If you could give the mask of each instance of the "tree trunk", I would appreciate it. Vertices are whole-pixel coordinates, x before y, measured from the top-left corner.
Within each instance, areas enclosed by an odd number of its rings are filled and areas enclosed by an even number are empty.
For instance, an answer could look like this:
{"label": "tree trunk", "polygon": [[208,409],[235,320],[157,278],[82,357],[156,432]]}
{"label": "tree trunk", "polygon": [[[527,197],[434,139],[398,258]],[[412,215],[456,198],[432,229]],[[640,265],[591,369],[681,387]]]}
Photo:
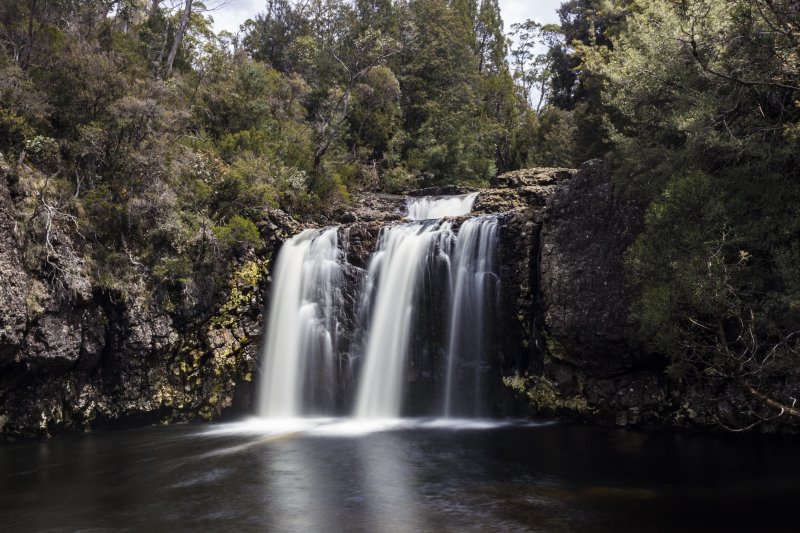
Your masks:
{"label": "tree trunk", "polygon": [[27,33],[28,39],[28,47],[26,53],[26,58],[24,62],[21,66],[21,68],[26,71],[30,64],[34,43],[34,21],[37,2],[36,0],[32,0],[29,4],[29,9],[30,9]]}
{"label": "tree trunk", "polygon": [[151,6],[150,11],[148,15],[150,17],[154,17],[157,13],[162,0],[152,0],[151,2]]}
{"label": "tree trunk", "polygon": [[180,24],[177,30],[167,61],[164,78],[167,79],[171,77],[174,61],[181,43],[189,24],[193,0],[186,0]]}

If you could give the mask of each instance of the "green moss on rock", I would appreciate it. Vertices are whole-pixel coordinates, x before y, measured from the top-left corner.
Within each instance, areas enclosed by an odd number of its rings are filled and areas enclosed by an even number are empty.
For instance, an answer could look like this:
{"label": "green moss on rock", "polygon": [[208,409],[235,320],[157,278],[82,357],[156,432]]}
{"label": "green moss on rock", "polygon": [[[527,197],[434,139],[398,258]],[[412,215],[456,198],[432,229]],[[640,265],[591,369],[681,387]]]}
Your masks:
{"label": "green moss on rock", "polygon": [[544,376],[507,376],[503,378],[504,384],[512,389],[520,396],[526,400],[530,408],[541,414],[556,414],[587,415],[594,412],[584,397],[578,395],[567,397],[561,394],[555,383],[549,380]]}
{"label": "green moss on rock", "polygon": [[170,379],[157,399],[162,405],[172,408],[168,420],[202,419],[209,420],[219,415],[224,408],[230,405],[237,382],[252,382],[252,365],[245,354],[245,349],[253,340],[243,325],[246,316],[252,316],[253,299],[261,290],[267,275],[268,259],[251,259],[244,262],[230,277],[228,297],[215,314],[200,328],[185,338],[184,342],[176,348],[169,369]]}

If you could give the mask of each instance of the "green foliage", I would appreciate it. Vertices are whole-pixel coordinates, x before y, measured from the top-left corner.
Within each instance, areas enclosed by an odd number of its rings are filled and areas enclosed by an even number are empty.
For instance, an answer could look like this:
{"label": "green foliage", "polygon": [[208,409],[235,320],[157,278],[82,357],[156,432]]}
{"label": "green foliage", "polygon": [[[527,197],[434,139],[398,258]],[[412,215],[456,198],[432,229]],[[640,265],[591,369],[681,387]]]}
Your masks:
{"label": "green foliage", "polygon": [[530,129],[537,137],[529,144],[534,147],[530,154],[525,166],[576,167],[581,161],[577,155],[577,135],[576,114],[571,112],[562,110],[556,107],[546,107],[540,116],[535,128]]}
{"label": "green foliage", "polygon": [[5,152],[9,151],[18,153],[24,147],[25,139],[31,137],[34,131],[23,117],[16,115],[13,111],[6,109],[0,109],[0,150]]}
{"label": "green foliage", "polygon": [[240,215],[234,215],[225,225],[216,227],[212,230],[222,246],[234,250],[238,253],[242,253],[249,248],[260,248],[261,240],[259,232],[253,221]]}
{"label": "green foliage", "polygon": [[246,216],[259,217],[268,207],[277,207],[278,195],[275,185],[275,179],[271,172],[273,166],[269,160],[250,156],[238,159],[223,173],[219,182],[215,187],[216,191],[214,205],[217,216],[221,219],[231,217],[237,214],[242,214]]}
{"label": "green foliage", "polygon": [[302,56],[298,42],[301,38],[309,35],[311,31],[310,22],[302,11],[302,7],[293,5],[289,0],[277,0],[268,3],[266,11],[257,15],[254,20],[249,20],[243,25],[246,31],[243,43],[245,48],[254,59],[264,61],[280,71],[286,73],[293,71],[296,67]]}
{"label": "green foliage", "polygon": [[640,202],[649,202],[644,231],[628,253],[628,265],[640,296],[636,307],[645,337],[654,349],[670,356],[672,373],[677,377],[738,383],[745,388],[764,386],[763,393],[788,403],[778,390],[768,389],[775,377],[796,373],[800,319],[797,309],[797,245],[800,240],[800,174],[795,133],[800,117],[796,103],[800,95],[800,75],[793,63],[799,41],[782,3],[706,0],[686,4],[657,0],[636,3],[614,2],[616,9],[628,9],[623,23],[601,43],[589,43],[578,47],[588,79],[599,80],[604,110],[601,120],[614,146],[610,155],[617,168],[617,185]]}
{"label": "green foliage", "polygon": [[174,282],[187,283],[191,280],[193,266],[188,257],[184,256],[176,256],[172,257],[166,257],[153,268],[153,275],[164,280],[169,280]]}
{"label": "green foliage", "polygon": [[0,54],[0,112],[3,117],[3,122],[10,121],[14,122],[19,121],[25,132],[20,131],[18,126],[7,125],[7,134],[14,137],[1,137],[5,140],[13,138],[19,144],[24,137],[33,135],[34,130],[45,127],[48,114],[52,111],[44,94],[25,71],[18,66],[12,64],[4,65]]}
{"label": "green foliage", "polygon": [[58,142],[52,138],[39,135],[27,137],[24,143],[24,148],[26,153],[34,163],[45,171],[53,173],[57,171],[60,160],[60,147]]}
{"label": "green foliage", "polygon": [[[347,204],[356,190],[400,191],[433,184],[485,185],[499,171],[561,157],[536,147],[542,137],[538,113],[530,105],[506,63],[508,45],[497,0],[417,0],[413,2],[329,0],[301,3],[278,0],[266,3],[265,12],[244,23],[240,35],[212,34],[210,19],[198,1],[182,33],[183,5],[127,0],[109,7],[107,2],[3,2],[0,18],[0,148],[12,163],[25,151],[24,162],[49,179],[20,185],[21,202],[32,214],[28,238],[43,243],[41,213],[55,211],[59,230],[81,249],[101,286],[123,293],[132,284],[150,283],[155,298],[162,298],[176,314],[216,296],[242,254],[261,247],[259,231],[276,208],[304,220]],[[51,247],[37,245],[30,258],[55,270]]]}
{"label": "green foliage", "polygon": [[728,300],[731,295],[725,286],[735,274],[731,270],[738,259],[730,225],[713,179],[707,175],[697,171],[671,180],[660,199],[651,204],[645,217],[645,230],[629,251],[627,261],[636,283],[642,288],[642,298],[639,303],[639,314],[645,331],[656,343],[660,351],[680,358],[685,347],[679,338],[687,320],[702,316],[704,321],[716,313],[724,316],[732,303]]}
{"label": "green foliage", "polygon": [[218,148],[221,157],[227,161],[233,161],[236,156],[244,154],[252,154],[256,156],[261,156],[266,154],[268,150],[268,140],[265,132],[257,130],[246,130],[233,133],[226,133],[219,139]]}
{"label": "green foliage", "polygon": [[416,179],[414,175],[401,167],[394,167],[382,173],[380,179],[381,189],[391,193],[400,193],[415,188],[416,184]]}
{"label": "green foliage", "polygon": [[[609,112],[602,98],[604,77],[592,67],[589,58],[598,50],[611,50],[612,39],[622,31],[632,4],[631,0],[569,0],[564,2],[558,10],[561,26],[542,26],[532,21],[513,26],[516,45],[512,50],[516,78],[527,97],[538,96],[535,108],[543,120],[540,124],[539,143],[533,143],[534,150],[539,149],[537,160],[560,161],[564,164],[577,165],[584,161],[606,155],[611,148],[608,120]],[[546,53],[536,54],[537,46],[545,46]],[[558,149],[552,141],[557,139],[563,142]]]}
{"label": "green foliage", "polygon": [[415,33],[413,40],[403,52],[404,60],[400,77],[404,100],[405,118],[404,128],[408,133],[408,142],[404,149],[408,169],[432,173],[437,183],[470,182],[481,182],[493,176],[496,169],[495,152],[493,144],[496,125],[481,110],[481,62],[475,51],[478,46],[472,23],[477,14],[466,7],[430,0],[422,0],[411,4],[409,14]]}
{"label": "green foliage", "polygon": [[397,155],[393,153],[393,142],[400,133],[402,112],[399,104],[401,93],[400,84],[392,70],[385,66],[379,66],[372,69],[364,76],[363,81],[355,86],[354,91],[350,123],[350,133],[348,141],[358,152],[359,159],[366,162],[373,161],[387,162]]}
{"label": "green foliage", "polygon": [[578,396],[566,397],[558,390],[557,385],[543,376],[516,376],[504,376],[503,381],[505,386],[510,388],[520,397],[525,399],[531,409],[537,414],[548,414],[548,415],[569,413],[575,415],[583,415],[591,413],[592,409],[585,398]]}

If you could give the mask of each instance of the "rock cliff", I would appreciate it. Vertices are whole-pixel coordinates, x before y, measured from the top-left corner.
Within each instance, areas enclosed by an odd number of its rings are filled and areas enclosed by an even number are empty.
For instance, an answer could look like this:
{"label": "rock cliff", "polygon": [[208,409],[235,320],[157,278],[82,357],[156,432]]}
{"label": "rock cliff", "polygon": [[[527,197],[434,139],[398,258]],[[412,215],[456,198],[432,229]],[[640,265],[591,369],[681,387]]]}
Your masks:
{"label": "rock cliff", "polygon": [[[34,243],[24,241],[19,211],[25,196],[15,197],[13,171],[3,163],[0,175],[0,436],[46,435],[122,421],[161,421],[216,418],[228,413],[250,413],[253,403],[253,385],[259,378],[258,352],[270,290],[270,267],[280,244],[302,227],[280,210],[271,211],[259,226],[266,245],[261,253],[244,252],[231,267],[225,290],[214,300],[199,302],[191,309],[173,309],[152,295],[146,277],[122,293],[100,288],[93,280],[82,244],[56,228],[50,236],[53,264],[32,263],[26,253]],[[641,229],[643,209],[616,192],[609,167],[601,161],[590,161],[578,169],[529,169],[500,175],[488,189],[479,190],[472,214],[496,214],[501,222],[498,254],[501,291],[490,362],[497,386],[491,392],[494,414],[518,412],[564,416],[621,425],[709,425],[711,404],[688,400],[694,394],[664,379],[664,360],[647,352],[637,339],[638,326],[631,316],[632,295],[624,277],[624,253]],[[337,224],[346,255],[345,312],[340,357],[346,358],[354,328],[359,285],[383,227],[403,222],[406,196],[363,193],[351,204],[316,225]],[[441,348],[413,357],[409,378],[422,399],[429,384],[440,379]],[[410,195],[463,194],[474,190],[453,187],[412,191]],[[354,385],[344,379],[342,397]],[[465,218],[450,220],[456,230]]]}
{"label": "rock cliff", "polygon": [[[295,222],[279,212],[263,223],[263,235],[268,244],[266,256],[243,255],[232,268],[225,290],[216,301],[199,303],[191,311],[170,309],[165,301],[153,298],[152,285],[145,277],[127,287],[125,293],[101,288],[93,280],[86,250],[64,226],[52,223],[45,262],[30,252],[41,243],[28,241],[19,226],[29,221],[20,215],[26,204],[36,198],[18,189],[16,172],[4,163],[0,169],[0,371],[0,436],[37,436],[130,420],[154,421],[217,417],[225,410],[248,409],[250,387],[257,370],[257,350],[268,279],[271,252],[298,229]],[[22,168],[31,180],[37,179],[34,169]],[[45,216],[41,210],[32,209],[30,217]]]}
{"label": "rock cliff", "polygon": [[535,403],[546,411],[561,413],[622,425],[645,423],[657,424],[664,411],[667,393],[662,379],[664,362],[660,357],[649,354],[637,339],[639,328],[631,312],[633,295],[626,280],[623,255],[641,230],[644,210],[641,205],[626,199],[614,189],[610,166],[599,159],[583,164],[572,179],[562,181],[551,194],[544,210],[539,247],[539,299],[536,319],[542,336],[542,372],[531,380]]}

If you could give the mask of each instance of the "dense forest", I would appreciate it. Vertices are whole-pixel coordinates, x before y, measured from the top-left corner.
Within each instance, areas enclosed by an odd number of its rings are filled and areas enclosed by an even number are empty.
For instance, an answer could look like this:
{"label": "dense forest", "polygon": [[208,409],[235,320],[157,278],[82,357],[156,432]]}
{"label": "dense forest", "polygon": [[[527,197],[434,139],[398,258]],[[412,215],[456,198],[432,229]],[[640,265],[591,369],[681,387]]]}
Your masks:
{"label": "dense forest", "polygon": [[397,192],[434,185],[486,186],[500,172],[535,166],[574,167],[589,159],[604,157],[614,168],[615,187],[646,208],[644,230],[625,257],[630,281],[638,296],[635,312],[648,348],[667,357],[672,378],[709,386],[734,383],[755,398],[797,416],[790,377],[800,371],[800,13],[794,0],[567,0],[559,10],[560,25],[514,24],[506,34],[497,0],[268,0],[261,14],[243,23],[236,35],[212,30],[213,9],[200,1],[124,0],[0,0],[0,152],[10,172],[28,263],[46,271],[53,285],[61,277],[55,234],[68,234],[81,246],[99,287],[120,292],[144,276],[174,306],[215,293],[232,259],[262,245],[264,213],[279,208],[299,220],[311,220],[346,205],[361,191]]}

